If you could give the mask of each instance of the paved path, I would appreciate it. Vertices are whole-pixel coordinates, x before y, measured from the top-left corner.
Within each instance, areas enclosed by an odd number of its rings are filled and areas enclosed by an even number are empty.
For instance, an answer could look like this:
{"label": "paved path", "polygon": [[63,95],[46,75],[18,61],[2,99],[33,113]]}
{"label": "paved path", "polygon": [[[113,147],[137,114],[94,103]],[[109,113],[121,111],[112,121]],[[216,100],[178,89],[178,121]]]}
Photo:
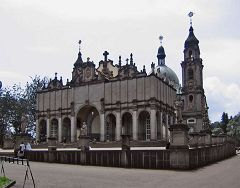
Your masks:
{"label": "paved path", "polygon": [[[154,187],[163,188],[227,188],[240,188],[240,154],[231,158],[194,171],[157,170],[135,169],[113,168],[105,167],[83,166],[76,165],[56,164],[45,163],[31,162],[31,166],[36,182],[38,188],[121,188],[129,188],[127,187],[136,188],[150,188]],[[18,166],[11,164],[5,164],[5,171],[7,176],[16,180],[17,184],[13,187],[21,188],[23,184],[25,169],[23,166]],[[29,179],[25,187],[33,187],[32,183]]]}

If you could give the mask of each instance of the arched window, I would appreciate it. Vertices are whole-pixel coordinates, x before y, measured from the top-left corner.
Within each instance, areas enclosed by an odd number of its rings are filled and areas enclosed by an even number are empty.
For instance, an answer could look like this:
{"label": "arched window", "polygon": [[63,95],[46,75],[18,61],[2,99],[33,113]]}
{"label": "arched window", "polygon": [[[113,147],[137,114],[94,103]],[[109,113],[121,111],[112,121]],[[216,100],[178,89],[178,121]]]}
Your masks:
{"label": "arched window", "polygon": [[190,49],[189,54],[189,58],[192,58],[192,51]]}
{"label": "arched window", "polygon": [[192,103],[193,101],[193,95],[189,95],[189,102]]}
{"label": "arched window", "polygon": [[190,80],[194,78],[194,75],[193,70],[194,69],[190,68],[188,70],[188,79]]}

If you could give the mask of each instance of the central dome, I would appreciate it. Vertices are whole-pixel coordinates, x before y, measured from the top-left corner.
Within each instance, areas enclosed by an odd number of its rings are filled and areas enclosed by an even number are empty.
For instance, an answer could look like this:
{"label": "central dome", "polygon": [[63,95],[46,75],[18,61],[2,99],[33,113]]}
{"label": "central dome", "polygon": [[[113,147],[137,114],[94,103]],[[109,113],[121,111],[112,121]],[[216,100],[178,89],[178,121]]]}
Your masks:
{"label": "central dome", "polygon": [[165,65],[157,65],[159,66],[155,67],[155,72],[157,75],[158,76],[161,78],[165,79],[171,83],[169,84],[172,84],[176,90],[179,86],[179,80],[175,72],[170,68]]}

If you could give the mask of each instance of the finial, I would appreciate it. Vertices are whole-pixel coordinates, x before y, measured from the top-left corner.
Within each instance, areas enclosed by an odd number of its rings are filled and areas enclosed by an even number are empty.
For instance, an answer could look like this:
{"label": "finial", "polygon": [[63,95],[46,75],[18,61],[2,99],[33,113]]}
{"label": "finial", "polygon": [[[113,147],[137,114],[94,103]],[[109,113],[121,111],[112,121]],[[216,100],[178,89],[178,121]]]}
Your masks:
{"label": "finial", "polygon": [[131,52],[130,57],[130,64],[133,64],[133,54]]}
{"label": "finial", "polygon": [[79,53],[81,50],[81,42],[83,41],[79,40],[78,45],[79,43]]}
{"label": "finial", "polygon": [[129,60],[129,59],[127,57],[126,62],[127,65]]}
{"label": "finial", "polygon": [[159,36],[159,38],[161,46],[162,46],[163,36],[161,36],[163,35]]}
{"label": "finial", "polygon": [[190,19],[190,26],[192,26],[192,18],[194,14],[194,13],[190,11],[188,14],[188,15]]}
{"label": "finial", "polygon": [[90,62],[90,58],[88,56],[87,58],[87,62]]}
{"label": "finial", "polygon": [[55,72],[55,79],[57,79],[57,72]]}
{"label": "finial", "polygon": [[104,58],[104,61],[107,61],[107,57],[109,54],[106,50],[103,54]]}
{"label": "finial", "polygon": [[146,72],[145,65],[143,65],[143,72],[145,73]]}
{"label": "finial", "polygon": [[121,66],[121,56],[119,56],[119,66]]}

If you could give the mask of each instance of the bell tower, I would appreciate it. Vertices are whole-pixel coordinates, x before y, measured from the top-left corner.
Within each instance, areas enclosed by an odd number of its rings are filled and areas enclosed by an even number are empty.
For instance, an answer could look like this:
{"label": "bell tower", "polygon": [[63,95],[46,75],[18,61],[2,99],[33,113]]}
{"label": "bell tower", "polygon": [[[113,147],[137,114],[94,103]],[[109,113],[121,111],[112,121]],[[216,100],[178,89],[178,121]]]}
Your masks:
{"label": "bell tower", "polygon": [[186,40],[184,46],[184,60],[181,64],[182,70],[182,97],[184,104],[183,110],[182,114],[184,123],[188,124],[190,131],[198,132],[202,130],[206,129],[206,117],[208,106],[207,108],[206,98],[204,93],[203,82],[203,67],[202,60],[200,56],[199,41],[195,36],[193,31],[192,22],[191,17],[192,19],[193,13],[191,12],[189,13],[190,21],[190,26],[188,38]]}

